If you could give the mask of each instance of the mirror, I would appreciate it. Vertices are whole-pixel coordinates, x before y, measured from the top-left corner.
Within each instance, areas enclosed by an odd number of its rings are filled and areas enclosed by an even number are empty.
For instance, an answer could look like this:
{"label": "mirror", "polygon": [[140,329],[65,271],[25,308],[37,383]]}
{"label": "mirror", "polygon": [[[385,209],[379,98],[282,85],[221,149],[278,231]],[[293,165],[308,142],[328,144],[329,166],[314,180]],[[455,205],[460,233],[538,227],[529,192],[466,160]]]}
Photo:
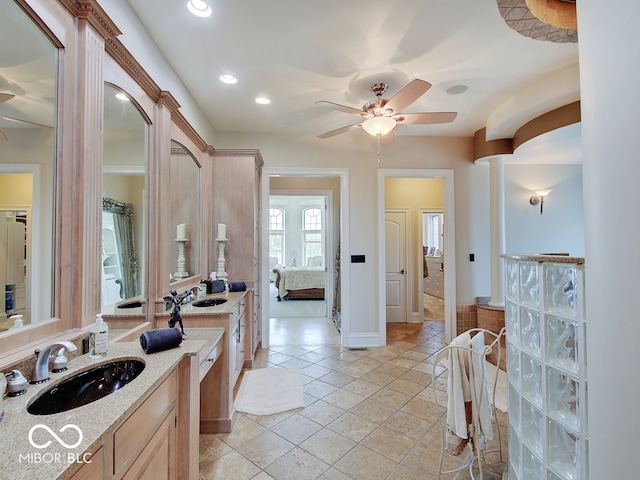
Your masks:
{"label": "mirror", "polygon": [[[146,209],[146,170],[148,154],[148,123],[146,117],[132,98],[123,89],[105,82],[104,93],[103,191],[102,236],[102,314],[115,314],[119,305],[129,306],[129,302],[122,301],[133,299],[144,301],[145,294],[143,290],[146,269],[145,258],[146,231],[145,227]],[[136,312],[128,308],[126,313],[131,314]],[[135,307],[142,307],[137,302]]]}
{"label": "mirror", "polygon": [[179,281],[192,276],[201,276],[200,263],[201,214],[200,205],[201,190],[200,186],[201,178],[201,166],[196,159],[186,147],[173,139],[171,145],[170,169],[171,193],[171,210],[168,224],[171,230],[165,230],[171,239],[169,251],[171,268],[170,283]]}
{"label": "mirror", "polygon": [[55,138],[54,130],[57,68],[57,48],[25,12],[12,0],[0,0],[0,44],[6,46],[0,50],[0,332],[12,327],[15,321],[14,315],[22,315],[23,325],[45,321],[53,316],[53,274],[54,270],[53,237],[55,217]]}

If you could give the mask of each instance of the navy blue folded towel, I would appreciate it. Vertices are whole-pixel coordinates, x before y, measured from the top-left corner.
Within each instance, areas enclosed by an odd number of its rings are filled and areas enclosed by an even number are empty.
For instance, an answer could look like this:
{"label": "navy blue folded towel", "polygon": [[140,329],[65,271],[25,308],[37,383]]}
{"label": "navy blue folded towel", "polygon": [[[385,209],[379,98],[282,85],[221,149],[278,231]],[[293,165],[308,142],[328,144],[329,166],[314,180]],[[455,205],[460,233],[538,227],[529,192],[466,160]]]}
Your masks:
{"label": "navy blue folded towel", "polygon": [[246,283],[244,282],[229,282],[229,291],[232,292],[241,291],[245,291],[246,289]]}
{"label": "navy blue folded towel", "polygon": [[179,346],[183,339],[181,330],[176,328],[162,328],[143,332],[140,337],[140,343],[144,352],[148,354],[170,349]]}

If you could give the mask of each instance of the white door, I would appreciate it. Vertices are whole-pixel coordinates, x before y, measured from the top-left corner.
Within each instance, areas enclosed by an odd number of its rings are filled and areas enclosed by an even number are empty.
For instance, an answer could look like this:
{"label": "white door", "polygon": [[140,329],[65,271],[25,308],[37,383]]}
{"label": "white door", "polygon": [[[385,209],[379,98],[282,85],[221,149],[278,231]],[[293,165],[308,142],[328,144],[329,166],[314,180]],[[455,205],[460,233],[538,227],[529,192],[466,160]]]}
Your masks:
{"label": "white door", "polygon": [[406,267],[406,212],[385,212],[385,269],[386,291],[386,319],[387,323],[394,322],[407,322],[407,317],[406,282],[407,276],[405,271]]}

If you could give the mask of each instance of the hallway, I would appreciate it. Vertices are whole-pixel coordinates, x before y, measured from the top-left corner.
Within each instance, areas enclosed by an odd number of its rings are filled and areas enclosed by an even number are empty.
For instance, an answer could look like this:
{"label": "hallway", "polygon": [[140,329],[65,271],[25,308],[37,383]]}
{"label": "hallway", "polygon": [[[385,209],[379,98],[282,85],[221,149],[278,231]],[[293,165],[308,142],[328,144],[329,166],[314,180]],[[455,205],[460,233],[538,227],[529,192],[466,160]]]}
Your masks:
{"label": "hallway", "polygon": [[[304,384],[305,408],[268,416],[256,416],[236,412],[234,431],[228,434],[200,434],[200,479],[261,480],[302,480],[306,479],[363,480],[385,479],[394,480],[435,480],[440,448],[440,432],[432,397],[431,376],[433,355],[444,345],[443,322],[427,321],[422,324],[388,324],[387,346],[361,350],[341,349],[339,337],[330,320],[271,319],[271,349],[257,351],[255,368],[281,367],[302,369]],[[485,480],[501,479],[505,463],[500,463],[497,454],[488,454],[485,460]],[[445,403],[446,371],[442,368],[435,379],[441,405]],[[498,411],[505,462],[507,454],[507,415]],[[446,455],[444,468],[457,466],[460,458]],[[470,479],[466,470],[457,478]]]}

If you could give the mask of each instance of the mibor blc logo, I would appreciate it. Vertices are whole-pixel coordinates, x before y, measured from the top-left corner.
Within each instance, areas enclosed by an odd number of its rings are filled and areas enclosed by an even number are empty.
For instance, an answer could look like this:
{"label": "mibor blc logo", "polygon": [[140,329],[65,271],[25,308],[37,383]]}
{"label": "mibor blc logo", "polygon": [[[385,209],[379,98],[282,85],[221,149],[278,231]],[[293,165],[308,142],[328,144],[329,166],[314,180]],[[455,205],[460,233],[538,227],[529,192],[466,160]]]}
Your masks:
{"label": "mibor blc logo", "polygon": [[[82,431],[76,424],[66,424],[56,433],[49,426],[42,424],[36,424],[29,430],[28,439],[31,446],[39,450],[43,450],[50,446],[54,441],[63,447],[69,450],[75,449],[82,443],[83,437]],[[55,463],[91,463],[91,453],[86,453],[82,455],[75,452],[69,452],[66,454],[36,451],[24,454],[19,454],[19,462],[22,463],[50,464]],[[35,433],[41,431],[46,432],[49,438],[44,438],[44,433]]]}

